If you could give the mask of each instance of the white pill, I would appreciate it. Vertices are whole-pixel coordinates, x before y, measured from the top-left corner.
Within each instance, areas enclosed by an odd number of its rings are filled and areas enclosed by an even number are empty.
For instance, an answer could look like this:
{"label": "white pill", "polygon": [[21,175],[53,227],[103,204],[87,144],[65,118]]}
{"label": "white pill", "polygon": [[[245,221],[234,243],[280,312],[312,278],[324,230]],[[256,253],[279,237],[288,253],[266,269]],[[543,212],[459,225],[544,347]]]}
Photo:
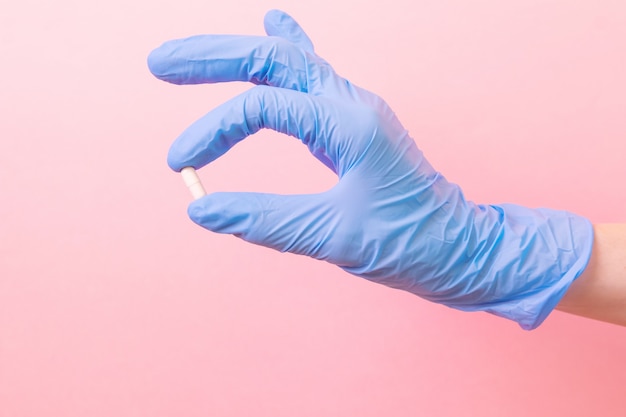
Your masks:
{"label": "white pill", "polygon": [[186,185],[190,191],[194,199],[198,199],[206,195],[206,192],[194,168],[192,167],[186,167],[181,170],[181,174]]}

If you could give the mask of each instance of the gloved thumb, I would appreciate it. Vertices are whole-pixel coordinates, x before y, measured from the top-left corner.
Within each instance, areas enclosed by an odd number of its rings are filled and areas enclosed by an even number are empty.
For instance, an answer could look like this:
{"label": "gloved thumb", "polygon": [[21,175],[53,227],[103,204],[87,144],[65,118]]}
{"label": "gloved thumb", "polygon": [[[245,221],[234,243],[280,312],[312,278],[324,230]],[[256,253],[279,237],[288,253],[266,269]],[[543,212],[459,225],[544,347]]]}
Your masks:
{"label": "gloved thumb", "polygon": [[271,10],[266,13],[264,20],[264,25],[267,35],[272,36],[279,36],[295,44],[310,53],[314,53],[314,48],[311,40],[298,23],[290,16],[284,12],[279,10]]}
{"label": "gloved thumb", "polygon": [[333,208],[325,194],[299,195],[282,195],[255,193],[232,193],[213,193],[191,203],[188,209],[189,217],[196,223],[209,230],[220,233],[232,234],[249,242],[278,250],[282,252],[290,252],[314,257],[318,259],[325,259],[323,243],[334,228],[337,216],[333,216]]}

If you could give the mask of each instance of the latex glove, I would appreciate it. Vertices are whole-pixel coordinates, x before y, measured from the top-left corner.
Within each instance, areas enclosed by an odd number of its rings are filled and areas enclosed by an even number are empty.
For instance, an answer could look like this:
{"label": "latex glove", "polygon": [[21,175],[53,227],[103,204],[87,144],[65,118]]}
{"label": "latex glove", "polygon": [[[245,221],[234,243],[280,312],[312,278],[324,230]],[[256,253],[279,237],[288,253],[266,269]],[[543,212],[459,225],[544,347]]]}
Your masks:
{"label": "latex glove", "polygon": [[544,320],[588,262],[593,241],[592,226],[587,219],[567,212],[507,205],[478,205],[464,199],[461,189],[433,169],[387,104],[379,97],[350,83],[334,72],[330,65],[315,54],[310,39],[291,17],[279,11],[270,11],[265,18],[266,37],[218,35],[205,35],[167,42],[149,54],[149,68],[157,78],[176,84],[211,83],[229,81],[249,81],[258,85],[215,109],[189,127],[172,145],[167,162],[176,172],[186,166],[201,167],[218,158],[239,141],[265,127],[299,138],[315,157],[338,175],[338,184],[326,192],[310,195],[278,195],[254,193],[214,193],[190,204],[188,212],[193,221],[211,231],[233,234],[250,242],[279,250],[308,256],[333,263],[351,274],[407,291],[460,310],[489,312],[518,322],[525,329],[533,329]]}

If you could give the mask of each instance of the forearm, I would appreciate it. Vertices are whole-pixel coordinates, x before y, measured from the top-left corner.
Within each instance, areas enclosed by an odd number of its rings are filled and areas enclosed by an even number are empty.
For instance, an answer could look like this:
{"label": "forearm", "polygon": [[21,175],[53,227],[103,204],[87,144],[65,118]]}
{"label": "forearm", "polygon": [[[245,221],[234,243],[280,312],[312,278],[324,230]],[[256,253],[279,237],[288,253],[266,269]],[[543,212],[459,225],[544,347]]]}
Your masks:
{"label": "forearm", "polygon": [[591,259],[583,274],[573,282],[571,286],[556,308],[561,311],[585,317],[626,326],[626,224],[599,224],[594,226],[595,235]]}

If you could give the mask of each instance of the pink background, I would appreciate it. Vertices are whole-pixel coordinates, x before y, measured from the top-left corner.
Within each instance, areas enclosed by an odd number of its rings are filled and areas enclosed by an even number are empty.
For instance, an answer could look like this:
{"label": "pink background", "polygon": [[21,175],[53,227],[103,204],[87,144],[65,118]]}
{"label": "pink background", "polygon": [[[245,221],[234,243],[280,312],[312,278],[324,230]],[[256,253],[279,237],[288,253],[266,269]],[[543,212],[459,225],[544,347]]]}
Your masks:
{"label": "pink background", "polygon": [[[344,76],[386,98],[434,166],[463,188],[470,199],[486,203],[507,202],[572,210],[598,222],[625,221],[626,135],[626,3],[622,0],[402,0],[390,1],[336,0],[126,1],[23,0],[3,3],[0,24],[0,417],[169,416],[623,416],[626,387],[626,329],[555,312],[537,331],[524,332],[516,324],[479,313],[460,313],[348,275],[329,265],[249,245],[230,236],[215,235],[195,226],[186,216],[188,192],[164,161],[170,143],[190,122],[247,87],[243,84],[177,87],[157,81],[147,72],[146,54],[165,40],[200,33],[263,34],[262,18],[268,8],[284,8],[305,26],[321,54]],[[200,172],[209,190],[245,190],[296,193],[326,189],[335,178],[295,140],[263,131]]]}

